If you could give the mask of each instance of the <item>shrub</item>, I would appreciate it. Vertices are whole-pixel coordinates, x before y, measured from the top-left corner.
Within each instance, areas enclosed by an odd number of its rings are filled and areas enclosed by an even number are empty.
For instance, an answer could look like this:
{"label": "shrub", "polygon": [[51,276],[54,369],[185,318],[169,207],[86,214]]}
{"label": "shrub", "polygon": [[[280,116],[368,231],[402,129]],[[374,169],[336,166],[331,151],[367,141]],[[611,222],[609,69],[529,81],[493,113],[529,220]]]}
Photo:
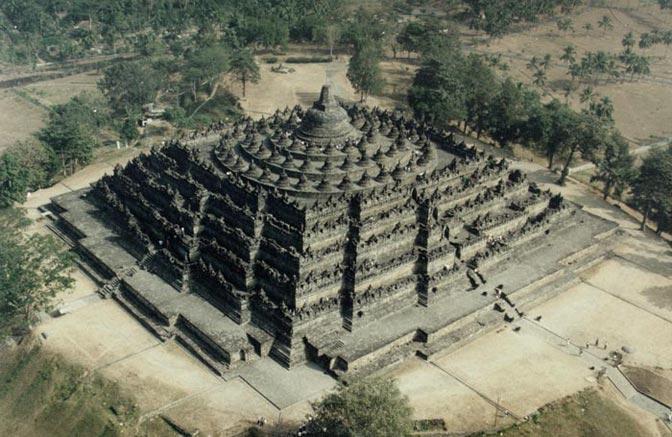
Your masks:
{"label": "shrub", "polygon": [[287,63],[296,63],[298,64],[303,63],[327,63],[332,62],[332,58],[328,56],[314,56],[310,57],[306,56],[297,56],[293,57],[289,57],[284,61]]}

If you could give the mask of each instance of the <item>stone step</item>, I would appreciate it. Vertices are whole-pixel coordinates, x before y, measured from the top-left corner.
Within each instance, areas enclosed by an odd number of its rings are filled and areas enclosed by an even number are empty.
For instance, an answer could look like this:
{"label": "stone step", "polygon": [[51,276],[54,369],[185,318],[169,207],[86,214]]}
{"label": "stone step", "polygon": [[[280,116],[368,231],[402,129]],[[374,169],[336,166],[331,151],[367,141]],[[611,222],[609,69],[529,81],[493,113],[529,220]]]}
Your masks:
{"label": "stone step", "polygon": [[220,376],[224,375],[230,368],[225,364],[212,358],[210,354],[205,350],[195,341],[190,338],[190,336],[182,331],[176,331],[175,337],[179,342],[181,344],[194,354],[196,357]]}
{"label": "stone step", "polygon": [[139,310],[137,305],[127,299],[122,292],[118,291],[111,294],[113,299],[119,303],[144,326],[151,332],[159,338],[164,341],[172,336],[171,329],[154,321]]}

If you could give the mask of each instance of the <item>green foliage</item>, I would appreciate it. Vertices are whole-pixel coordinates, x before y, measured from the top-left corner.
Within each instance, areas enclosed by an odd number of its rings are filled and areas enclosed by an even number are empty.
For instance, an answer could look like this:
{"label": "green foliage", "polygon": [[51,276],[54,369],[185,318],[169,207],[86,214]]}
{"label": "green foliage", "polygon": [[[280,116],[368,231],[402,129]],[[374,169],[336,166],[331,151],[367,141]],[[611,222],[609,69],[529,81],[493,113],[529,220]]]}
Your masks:
{"label": "green foliage", "polygon": [[382,42],[387,40],[392,33],[392,17],[388,15],[376,14],[363,8],[360,8],[353,13],[352,18],[348,20],[343,30],[342,40],[346,43],[351,44],[357,52],[366,46],[376,45],[375,49],[382,54]]}
{"label": "green foliage", "polygon": [[248,82],[257,83],[260,79],[260,72],[251,50],[245,48],[241,48],[234,51],[231,61],[231,73],[241,82],[243,89],[243,97],[245,97],[246,85]]}
{"label": "green foliage", "polygon": [[308,435],[336,437],[350,436],[355,437],[397,437],[410,436],[412,429],[412,410],[406,397],[401,394],[393,381],[389,379],[372,378],[354,382],[349,386],[340,386],[336,392],[328,395],[313,405],[315,412],[315,417],[307,426]]}
{"label": "green foliage", "polygon": [[658,3],[661,9],[672,9],[672,0],[657,0]]}
{"label": "green foliage", "polygon": [[53,152],[38,141],[22,141],[16,143],[7,149],[6,153],[12,155],[28,173],[28,177],[27,190],[32,191],[45,187],[50,181],[56,170]]}
{"label": "green foliage", "polygon": [[635,44],[636,40],[634,35],[632,31],[629,32],[624,36],[622,40],[622,44],[624,48],[632,48]]}
{"label": "green foliage", "polygon": [[563,53],[560,59],[570,65],[575,63],[576,61],[576,47],[573,45],[569,44],[563,48]]}
{"label": "green foliage", "polygon": [[322,0],[250,1],[246,0],[175,2],[171,0],[146,1],[142,0],[68,0],[50,1],[28,0],[7,0],[0,3],[0,39],[4,38],[9,43],[0,45],[5,56],[17,62],[33,62],[39,57],[43,59],[65,59],[85,54],[90,48],[104,46],[111,51],[132,48],[147,56],[163,53],[168,48],[174,53],[181,51],[178,36],[193,29],[199,30],[194,39],[200,47],[208,45],[221,34],[232,36],[238,44],[263,46],[269,48],[285,46],[290,41],[316,41],[321,30],[334,24],[338,26],[347,19],[348,13],[343,9],[348,0]]}
{"label": "green foliage", "polygon": [[596,389],[590,388],[542,407],[536,412],[530,415],[530,420],[522,423],[517,423],[505,429],[500,430],[497,435],[507,437],[521,437],[525,436],[546,437],[566,437],[587,436],[596,437],[637,436],[646,435],[647,431],[631,413]]}
{"label": "green foliage", "polygon": [[[469,9],[468,11],[469,23],[472,28],[483,30],[492,36],[497,37],[501,36],[508,32],[514,24],[522,21],[527,22],[536,22],[542,16],[553,16],[559,12],[566,13],[583,3],[581,0],[557,0],[551,1],[543,0],[520,1],[516,0],[463,0]],[[571,22],[558,22],[558,27],[562,30],[571,28]]]}
{"label": "green foliage", "polygon": [[[465,84],[466,75],[464,58],[460,52],[456,50],[444,52],[442,56],[433,56],[424,58],[421,67],[417,72],[408,95],[408,101],[416,117],[446,128],[451,121],[460,121],[467,118],[467,84]],[[472,113],[470,118],[476,118],[476,114]]]}
{"label": "green foliage", "polygon": [[619,58],[612,54],[601,50],[596,52],[586,52],[582,57],[579,63],[571,63],[569,71],[572,78],[596,83],[600,80],[613,79],[621,77],[621,70],[617,62]]}
{"label": "green foliage", "polygon": [[121,62],[113,64],[104,71],[103,78],[98,82],[98,87],[105,96],[114,115],[124,118],[136,117],[140,114],[143,105],[153,102],[161,85],[161,79],[153,67],[144,61],[136,61],[132,62]]}
{"label": "green foliage", "polygon": [[556,23],[558,30],[563,31],[574,31],[573,24],[572,20],[570,18],[566,17],[560,17],[556,22]]}
{"label": "green foliage", "polygon": [[56,156],[56,167],[66,175],[73,172],[78,166],[86,164],[91,160],[93,148],[99,145],[96,134],[101,119],[96,108],[91,107],[84,98],[76,97],[64,104],[54,106],[49,114],[49,118],[46,126],[38,131],[37,136],[48,149]]}
{"label": "green foliage", "polygon": [[[672,213],[672,147],[669,148],[653,150],[643,161],[639,170],[639,174],[633,184],[633,202],[643,211],[643,220],[641,226],[643,228],[648,217],[652,215],[656,218],[659,224],[669,222],[669,218]],[[658,230],[663,230],[660,226]]]}
{"label": "green foliage", "polygon": [[0,209],[8,207],[12,205],[16,202],[21,202],[25,201],[30,179],[30,173],[27,167],[22,166],[19,158],[10,152],[6,152],[0,156]]}
{"label": "green foliage", "polygon": [[25,327],[33,321],[37,312],[49,309],[56,295],[71,288],[73,281],[69,275],[73,264],[72,257],[60,247],[52,236],[35,234],[28,236],[23,231],[29,223],[23,215],[22,210],[6,209],[0,212],[0,334],[17,327]]}
{"label": "green foliage", "polygon": [[619,56],[619,60],[623,63],[625,75],[626,74],[630,75],[630,79],[633,80],[635,76],[646,76],[651,74],[650,65],[650,61],[649,57],[634,53],[630,47],[626,47],[623,52]]}
{"label": "green foliage", "polygon": [[602,125],[607,126],[612,126],[614,123],[613,115],[614,111],[613,103],[609,97],[605,96],[598,100],[590,100],[589,105],[585,112],[592,115],[601,121]]}
{"label": "green foliage", "polygon": [[0,356],[0,435],[65,437],[80,436],[118,437],[126,435],[142,437],[175,436],[175,431],[171,429],[161,420],[147,421],[138,426],[139,411],[133,400],[124,393],[119,385],[102,378],[99,373],[75,364],[42,348],[34,341],[27,339],[17,348],[4,351]]}
{"label": "green foliage", "polygon": [[612,20],[609,16],[606,15],[602,16],[602,17],[598,23],[598,27],[603,29],[605,32],[609,30],[613,29],[613,25]]}
{"label": "green foliage", "polygon": [[182,72],[185,82],[189,84],[194,101],[198,100],[196,94],[201,88],[206,87],[209,93],[216,91],[216,85],[219,78],[231,68],[231,55],[228,49],[221,45],[214,45],[195,49],[188,53],[185,59],[185,67]]}
{"label": "green foliage", "polygon": [[612,134],[607,141],[603,152],[597,163],[597,171],[591,178],[591,182],[598,181],[603,183],[603,196],[605,200],[613,193],[616,198],[620,199],[627,188],[634,180],[637,174],[634,164],[634,157],[630,154],[628,143],[619,134]]}
{"label": "green foliage", "polygon": [[522,128],[527,120],[528,114],[527,110],[539,97],[533,92],[527,89],[520,83],[516,83],[512,80],[508,78],[502,83],[498,92],[493,98],[486,123],[488,132],[492,138],[496,140],[499,144],[505,147],[521,139],[522,132]]}
{"label": "green foliage", "polygon": [[329,22],[319,27],[315,30],[314,39],[319,42],[325,43],[328,45],[330,52],[329,57],[333,57],[333,51],[336,44],[339,40],[343,32],[343,28],[341,24],[336,22]]}
{"label": "green foliage", "polygon": [[466,113],[466,122],[477,134],[479,138],[481,133],[486,128],[486,124],[489,118],[489,112],[492,101],[498,90],[499,83],[494,72],[485,62],[481,57],[472,54],[468,56],[463,73],[464,77],[465,99],[464,101]]}
{"label": "green foliage", "polygon": [[378,48],[374,45],[364,45],[358,47],[356,52],[349,61],[347,76],[353,87],[361,96],[360,100],[364,101],[366,97],[371,94],[376,94],[381,92],[385,83],[382,74],[379,63],[380,63],[381,54]]}
{"label": "green foliage", "polygon": [[285,61],[287,63],[328,63],[332,62],[333,58],[329,56],[292,56],[286,58]]}

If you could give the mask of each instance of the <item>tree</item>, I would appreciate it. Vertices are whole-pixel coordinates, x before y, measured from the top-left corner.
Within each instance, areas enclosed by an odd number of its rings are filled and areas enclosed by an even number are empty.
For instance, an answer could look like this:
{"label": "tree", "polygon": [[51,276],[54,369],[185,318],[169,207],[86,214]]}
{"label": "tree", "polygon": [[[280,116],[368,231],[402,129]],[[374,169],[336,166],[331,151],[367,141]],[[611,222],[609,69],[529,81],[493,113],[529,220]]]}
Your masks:
{"label": "tree", "polygon": [[483,58],[473,54],[470,54],[465,64],[464,77],[465,100],[464,101],[466,112],[466,122],[471,128],[475,130],[479,139],[482,132],[487,129],[486,123],[488,118],[488,113],[492,100],[497,93],[499,84],[496,76],[493,70],[484,62]]}
{"label": "tree", "polygon": [[466,105],[467,91],[465,84],[465,63],[460,51],[443,52],[443,56],[433,56],[424,58],[421,66],[416,73],[413,83],[408,94],[408,102],[416,117],[430,122],[439,126],[445,127],[452,121],[461,121],[468,117]]}
{"label": "tree", "polygon": [[563,55],[559,58],[563,61],[570,65],[574,64],[576,61],[576,47],[573,45],[569,44],[563,48]]}
{"label": "tree", "polygon": [[556,23],[558,30],[563,31],[572,31],[574,30],[573,25],[573,23],[571,19],[567,17],[562,17],[564,18],[559,18],[556,22]]}
{"label": "tree", "polygon": [[559,129],[555,130],[553,136],[555,140],[559,141],[566,157],[558,184],[563,186],[569,173],[569,169],[572,162],[577,153],[580,153],[583,158],[589,160],[593,160],[598,151],[603,147],[607,140],[608,132],[596,117],[591,114],[577,114],[571,111],[571,116],[567,113],[561,123]]}
{"label": "tree", "polygon": [[629,151],[629,145],[622,136],[614,133],[610,137],[606,143],[603,155],[598,161],[596,173],[591,178],[591,182],[598,181],[603,183],[603,198],[606,200],[613,191],[616,198],[620,199],[624,191],[632,182],[636,175],[636,171],[634,167],[634,158]]}
{"label": "tree", "polygon": [[0,335],[18,327],[24,328],[34,321],[37,312],[48,310],[57,294],[69,290],[74,281],[69,275],[73,265],[72,257],[62,248],[52,236],[35,234],[28,236],[24,231],[29,222],[20,210],[10,208],[0,212]]}
{"label": "tree", "polygon": [[543,69],[539,69],[534,72],[533,77],[533,83],[537,86],[541,88],[545,87],[546,81],[546,71]]}
{"label": "tree", "polygon": [[659,5],[661,9],[672,9],[672,0],[657,0]]}
{"label": "tree", "polygon": [[329,56],[333,58],[334,47],[339,40],[341,36],[342,32],[341,26],[337,23],[330,23],[318,28],[316,37],[318,41],[326,43],[329,49]]}
{"label": "tree", "polygon": [[256,83],[261,79],[259,68],[250,49],[246,48],[239,48],[234,50],[231,62],[231,72],[237,80],[241,81],[243,97],[246,95],[246,86],[247,82]]}
{"label": "tree", "polygon": [[538,100],[538,95],[527,89],[520,83],[516,83],[508,77],[502,84],[492,101],[487,122],[489,135],[494,139],[503,147],[507,147],[521,138],[522,128],[528,117],[528,108],[531,103]]}
{"label": "tree", "polygon": [[92,157],[93,148],[99,144],[96,136],[97,116],[93,109],[77,98],[73,98],[68,103],[61,105],[56,105],[49,114],[49,118],[46,126],[37,132],[37,136],[58,158],[58,164],[64,175],[74,172],[77,166],[87,164]]}
{"label": "tree", "polygon": [[612,21],[610,17],[606,15],[604,15],[600,20],[598,23],[598,27],[602,29],[606,32],[607,31],[613,29],[613,26]]}
{"label": "tree", "polygon": [[39,141],[31,140],[26,141],[20,141],[7,148],[6,153],[12,155],[23,169],[27,170],[28,176],[27,190],[32,191],[46,186],[57,170],[55,166],[56,163],[52,151]]}
{"label": "tree", "polygon": [[552,55],[547,53],[547,55],[546,53],[541,61],[540,61],[539,65],[545,72],[550,67],[552,59]]}
{"label": "tree", "polygon": [[421,22],[415,21],[409,21],[403,28],[401,32],[397,35],[396,40],[400,47],[407,52],[407,58],[410,58],[411,52],[417,52],[419,47],[419,43],[425,34],[425,29]]}
{"label": "tree", "polygon": [[151,65],[142,61],[135,61],[131,62],[118,62],[107,68],[104,72],[103,77],[98,83],[98,87],[106,98],[113,113],[124,120],[129,120],[134,123],[139,119],[143,105],[154,102],[162,85],[161,75],[157,73]]}
{"label": "tree", "polygon": [[197,102],[197,91],[203,87],[207,87],[209,95],[207,100],[211,99],[216,94],[219,78],[230,69],[231,65],[229,52],[224,46],[218,45],[195,49],[185,57],[184,79],[188,83],[191,90],[193,101]]}
{"label": "tree", "polygon": [[25,201],[30,179],[30,175],[28,169],[20,164],[20,160],[10,152],[5,152],[0,158],[0,209],[9,207],[16,202],[21,202]]}
{"label": "tree", "polygon": [[400,393],[393,380],[380,378],[372,378],[353,382],[350,386],[340,386],[336,392],[328,395],[313,405],[315,416],[307,425],[308,435],[316,436],[343,437],[351,436],[382,437],[398,437],[409,436],[412,430],[412,411],[407,398]]}
{"label": "tree", "polygon": [[392,28],[389,17],[383,14],[376,14],[363,7],[359,7],[353,15],[357,19],[348,20],[348,25],[344,28],[343,41],[351,44],[356,54],[362,47],[375,45],[377,51],[382,53],[382,41],[387,40],[386,35],[391,32]]}
{"label": "tree", "polygon": [[368,95],[379,93],[382,91],[385,82],[379,65],[381,54],[378,48],[373,45],[365,45],[358,48],[355,53],[350,59],[347,72],[347,76],[353,87],[360,95],[360,101],[363,102]]}
{"label": "tree", "polygon": [[635,44],[636,40],[634,35],[632,31],[630,31],[624,36],[622,40],[622,44],[624,48],[632,48]]}
{"label": "tree", "polygon": [[599,101],[590,100],[589,106],[586,112],[596,117],[603,125],[607,125],[612,126],[614,123],[613,115],[614,111],[613,101],[607,96],[603,96]]}
{"label": "tree", "polygon": [[639,174],[633,184],[633,199],[635,203],[642,212],[643,217],[639,228],[643,230],[647,220],[652,213],[661,216],[660,212],[670,211],[672,204],[672,148],[653,150],[643,161],[639,170]]}
{"label": "tree", "polygon": [[592,102],[595,97],[595,92],[593,87],[587,86],[581,92],[580,97],[580,101],[581,103]]}

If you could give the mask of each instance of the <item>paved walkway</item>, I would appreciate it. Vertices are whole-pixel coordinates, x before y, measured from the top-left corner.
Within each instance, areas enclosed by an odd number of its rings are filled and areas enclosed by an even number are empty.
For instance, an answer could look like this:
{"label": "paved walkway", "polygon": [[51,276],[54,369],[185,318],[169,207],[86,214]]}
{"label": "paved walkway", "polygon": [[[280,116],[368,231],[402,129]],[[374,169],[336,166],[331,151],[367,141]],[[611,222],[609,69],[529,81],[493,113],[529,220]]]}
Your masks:
{"label": "paved walkway", "polygon": [[637,391],[627,378],[623,374],[619,368],[605,361],[608,357],[609,351],[603,350],[596,347],[586,347],[572,343],[569,338],[565,338],[539,323],[525,317],[516,321],[522,327],[538,336],[549,344],[566,353],[574,355],[581,359],[587,364],[594,367],[597,371],[604,369],[604,374],[627,400],[665,421],[669,410],[666,406],[653,399],[646,396]]}

